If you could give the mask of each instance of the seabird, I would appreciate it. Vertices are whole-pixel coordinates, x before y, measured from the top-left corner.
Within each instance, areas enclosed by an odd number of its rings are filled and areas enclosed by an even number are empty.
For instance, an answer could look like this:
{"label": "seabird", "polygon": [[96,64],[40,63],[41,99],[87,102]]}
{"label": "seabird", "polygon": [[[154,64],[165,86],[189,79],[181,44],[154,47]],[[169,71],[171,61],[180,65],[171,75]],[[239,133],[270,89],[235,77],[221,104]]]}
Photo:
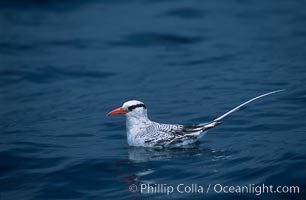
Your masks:
{"label": "seabird", "polygon": [[120,107],[115,109],[108,113],[108,115],[126,114],[127,141],[130,146],[157,147],[177,147],[194,143],[198,141],[208,130],[219,125],[224,118],[230,114],[236,111],[247,104],[258,99],[269,95],[283,91],[284,90],[277,90],[267,93],[266,93],[251,99],[241,104],[217,118],[209,122],[192,125],[164,124],[151,121],[148,117],[147,112],[147,108],[143,102],[136,100],[131,100],[126,102]]}

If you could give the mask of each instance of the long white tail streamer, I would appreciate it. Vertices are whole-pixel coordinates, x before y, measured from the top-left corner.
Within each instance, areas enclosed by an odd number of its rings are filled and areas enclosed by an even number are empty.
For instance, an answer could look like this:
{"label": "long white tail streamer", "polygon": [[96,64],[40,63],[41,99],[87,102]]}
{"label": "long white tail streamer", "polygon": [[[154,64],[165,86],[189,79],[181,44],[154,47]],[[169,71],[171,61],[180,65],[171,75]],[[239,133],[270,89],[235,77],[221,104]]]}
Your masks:
{"label": "long white tail streamer", "polygon": [[213,120],[213,122],[217,122],[220,121],[227,116],[236,111],[239,110],[239,109],[247,104],[248,104],[260,98],[276,93],[284,91],[284,89],[280,90],[278,90],[267,93],[261,95],[251,99],[241,104],[229,111],[217,118]]}

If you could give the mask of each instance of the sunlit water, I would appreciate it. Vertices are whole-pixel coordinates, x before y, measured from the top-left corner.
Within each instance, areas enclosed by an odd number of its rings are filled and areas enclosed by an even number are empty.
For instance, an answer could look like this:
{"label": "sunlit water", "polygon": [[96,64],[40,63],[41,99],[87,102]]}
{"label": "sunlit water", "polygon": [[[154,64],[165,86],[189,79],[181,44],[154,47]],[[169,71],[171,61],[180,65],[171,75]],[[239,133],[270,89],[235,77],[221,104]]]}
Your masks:
{"label": "sunlit water", "polygon": [[[0,199],[184,199],[189,198],[200,199],[282,199],[305,199],[306,134],[306,26],[305,1],[241,1],[158,1],[153,0],[135,1],[9,1],[0,3],[0,131]],[[129,99],[137,99],[147,103],[150,119],[166,123],[194,124],[211,120],[239,104],[257,95],[277,89],[287,89],[283,92],[272,95],[251,104],[225,119],[223,124],[209,131],[200,143],[188,148],[159,150],[129,147],[126,142],[125,120],[123,116],[106,117],[106,113]],[[197,184],[207,187],[211,184],[236,185],[260,184],[275,185],[299,185],[301,194],[217,194],[211,191],[207,194],[144,194],[129,192],[130,184],[146,184],[186,185]]]}

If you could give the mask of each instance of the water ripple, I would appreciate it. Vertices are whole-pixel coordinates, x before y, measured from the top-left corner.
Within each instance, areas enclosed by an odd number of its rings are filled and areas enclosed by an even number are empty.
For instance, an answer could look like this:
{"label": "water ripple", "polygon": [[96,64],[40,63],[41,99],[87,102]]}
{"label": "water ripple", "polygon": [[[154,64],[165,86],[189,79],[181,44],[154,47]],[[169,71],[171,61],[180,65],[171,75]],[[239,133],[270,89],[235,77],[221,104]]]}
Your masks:
{"label": "water ripple", "polygon": [[44,83],[56,81],[60,80],[75,79],[83,78],[98,79],[103,79],[111,77],[115,75],[115,73],[109,72],[93,71],[87,70],[69,69],[65,69],[60,67],[52,66],[44,66],[46,67],[42,67],[37,70],[0,70],[0,77],[4,77],[1,80],[2,84],[13,84],[17,82],[23,81],[25,82]]}
{"label": "water ripple", "polygon": [[178,8],[170,10],[165,13],[166,16],[176,17],[186,19],[195,19],[203,17],[206,12],[206,11],[204,12],[203,10],[194,8],[182,7],[183,8]]}
{"label": "water ripple", "polygon": [[186,36],[175,34],[171,34],[151,33],[133,33],[135,34],[130,34],[124,37],[125,38],[121,41],[115,41],[108,43],[111,45],[118,46],[116,45],[123,46],[136,46],[134,47],[141,46],[139,47],[146,46],[163,46],[180,45],[184,45],[193,44],[198,42],[202,40],[202,38],[201,37],[193,36]]}

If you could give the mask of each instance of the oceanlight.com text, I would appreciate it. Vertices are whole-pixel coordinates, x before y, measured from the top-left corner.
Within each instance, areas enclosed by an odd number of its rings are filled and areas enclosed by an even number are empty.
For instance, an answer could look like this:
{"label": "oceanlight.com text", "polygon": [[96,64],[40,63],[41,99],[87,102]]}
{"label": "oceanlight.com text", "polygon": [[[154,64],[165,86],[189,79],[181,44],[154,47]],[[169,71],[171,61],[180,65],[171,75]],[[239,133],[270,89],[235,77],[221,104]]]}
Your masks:
{"label": "oceanlight.com text", "polygon": [[257,196],[264,194],[300,194],[300,186],[288,186],[284,185],[282,186],[278,186],[262,184],[235,185],[213,184],[204,185],[200,184],[179,184],[175,185],[167,184],[145,184],[143,183],[138,185],[133,184],[128,187],[131,192],[137,192],[145,194],[163,194],[170,195],[174,193],[183,194],[206,194],[210,193],[221,194],[219,193],[228,194],[226,193],[233,194],[253,194]]}

